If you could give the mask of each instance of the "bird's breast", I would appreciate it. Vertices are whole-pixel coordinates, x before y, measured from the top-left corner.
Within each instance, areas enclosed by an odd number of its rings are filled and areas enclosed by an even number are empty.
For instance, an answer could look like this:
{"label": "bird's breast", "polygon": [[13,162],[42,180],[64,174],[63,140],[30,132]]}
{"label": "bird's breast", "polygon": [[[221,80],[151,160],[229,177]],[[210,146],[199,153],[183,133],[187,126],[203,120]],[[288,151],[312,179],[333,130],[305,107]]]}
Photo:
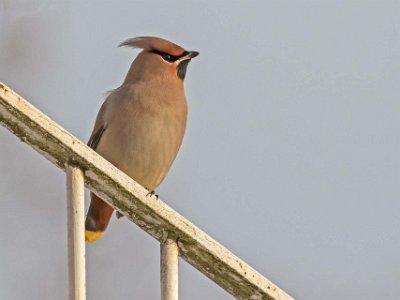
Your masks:
{"label": "bird's breast", "polygon": [[165,177],[173,162],[181,145],[186,125],[186,116],[187,112],[185,99],[183,97],[183,103],[178,103],[174,106],[169,103],[156,103],[152,105],[151,103],[132,102],[124,103],[119,111],[112,116],[108,122],[106,129],[96,151],[131,177],[140,184],[151,190],[155,189]]}

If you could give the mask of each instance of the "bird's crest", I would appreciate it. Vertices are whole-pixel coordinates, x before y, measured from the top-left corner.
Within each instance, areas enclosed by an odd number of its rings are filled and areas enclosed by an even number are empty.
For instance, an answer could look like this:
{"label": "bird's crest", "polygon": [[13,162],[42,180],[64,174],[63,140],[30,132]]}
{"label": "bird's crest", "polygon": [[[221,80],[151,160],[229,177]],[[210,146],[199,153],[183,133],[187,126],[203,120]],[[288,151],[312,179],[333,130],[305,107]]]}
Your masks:
{"label": "bird's crest", "polygon": [[181,47],[167,40],[161,38],[149,36],[139,37],[129,39],[118,45],[121,46],[126,46],[135,48],[139,48],[150,51],[158,51],[172,55],[176,55],[177,56],[182,54],[185,50]]}

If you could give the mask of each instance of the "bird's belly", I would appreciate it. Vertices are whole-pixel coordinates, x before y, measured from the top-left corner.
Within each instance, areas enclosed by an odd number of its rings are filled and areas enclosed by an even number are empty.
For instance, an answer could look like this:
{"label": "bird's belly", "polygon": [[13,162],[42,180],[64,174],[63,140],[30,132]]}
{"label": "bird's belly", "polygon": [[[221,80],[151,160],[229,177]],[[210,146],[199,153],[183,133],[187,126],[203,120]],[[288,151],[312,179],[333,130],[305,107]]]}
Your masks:
{"label": "bird's belly", "polygon": [[128,175],[140,184],[150,190],[154,189],[159,185],[166,175],[170,168],[176,156],[183,138],[185,124],[181,124],[167,119],[154,119],[144,120],[142,119],[140,124],[134,122],[128,123],[128,126],[123,127],[114,126],[110,125],[104,133],[96,151]]}

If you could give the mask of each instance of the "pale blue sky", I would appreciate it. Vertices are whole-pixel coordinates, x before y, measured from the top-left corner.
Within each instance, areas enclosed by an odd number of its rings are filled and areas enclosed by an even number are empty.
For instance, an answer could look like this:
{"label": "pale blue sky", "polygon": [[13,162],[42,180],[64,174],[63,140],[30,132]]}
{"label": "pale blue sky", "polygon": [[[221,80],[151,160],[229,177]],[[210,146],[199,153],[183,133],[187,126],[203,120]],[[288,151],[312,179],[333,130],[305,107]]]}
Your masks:
{"label": "pale blue sky", "polygon": [[[53,0],[9,1],[1,0],[0,5],[0,79],[79,138],[86,141],[91,133],[95,117],[107,91],[116,87],[121,83],[137,50],[116,47],[124,39],[144,35],[155,35],[169,39],[187,48],[201,53],[189,66],[186,79],[186,92],[190,111],[187,130],[183,145],[173,168],[157,192],[167,203],[297,299],[318,300],[399,299],[400,257],[400,157],[400,103],[400,1],[172,1],[164,2],[106,1],[57,1]],[[4,129],[0,127],[0,299],[67,299],[65,177],[63,173]],[[113,219],[104,237],[98,242],[87,247],[88,299],[157,299],[159,295],[159,248],[157,242],[125,219]],[[233,298],[186,263],[181,262],[180,299],[200,300]]]}

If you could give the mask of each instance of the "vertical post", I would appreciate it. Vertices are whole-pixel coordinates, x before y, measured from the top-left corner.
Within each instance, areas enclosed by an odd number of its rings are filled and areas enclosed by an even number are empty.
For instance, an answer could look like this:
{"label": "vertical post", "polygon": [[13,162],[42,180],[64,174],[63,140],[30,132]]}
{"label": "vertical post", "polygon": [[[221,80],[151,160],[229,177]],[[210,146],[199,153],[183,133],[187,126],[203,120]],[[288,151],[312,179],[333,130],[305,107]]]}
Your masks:
{"label": "vertical post", "polygon": [[176,241],[171,239],[167,239],[160,243],[160,256],[161,296],[161,300],[178,300],[178,250],[178,246]]}
{"label": "vertical post", "polygon": [[67,167],[67,220],[68,242],[68,262],[69,284],[69,300],[86,300],[85,266],[85,249],[84,226],[84,178],[83,173],[79,168],[73,167]]}

